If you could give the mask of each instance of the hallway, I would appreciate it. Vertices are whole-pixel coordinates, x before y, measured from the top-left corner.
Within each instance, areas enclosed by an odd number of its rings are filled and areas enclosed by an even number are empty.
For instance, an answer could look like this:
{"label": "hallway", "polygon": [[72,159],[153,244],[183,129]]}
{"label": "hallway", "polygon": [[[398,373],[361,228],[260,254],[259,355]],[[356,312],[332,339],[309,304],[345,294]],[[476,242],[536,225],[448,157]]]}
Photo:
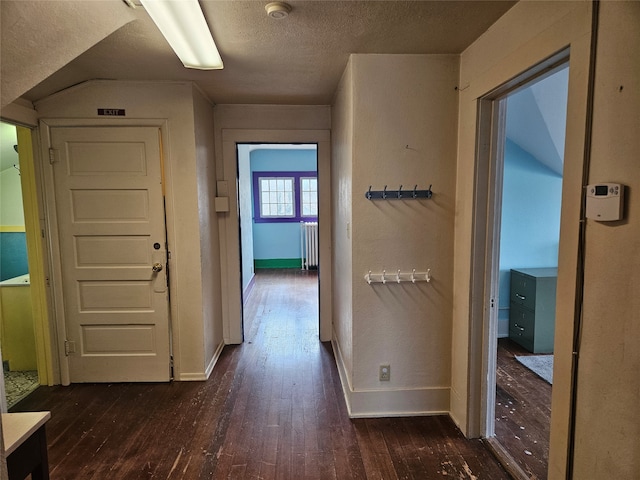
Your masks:
{"label": "hallway", "polygon": [[501,480],[509,478],[479,440],[466,440],[447,416],[405,418],[349,419],[331,347],[318,341],[317,272],[282,270],[259,272],[245,308],[245,344],[225,348],[210,378],[205,382],[176,382],[168,384],[124,384],[74,385],[67,387],[41,387],[11,411],[50,410],[53,418],[47,425],[51,478],[55,480],[96,479],[262,479],[422,479],[441,478]]}

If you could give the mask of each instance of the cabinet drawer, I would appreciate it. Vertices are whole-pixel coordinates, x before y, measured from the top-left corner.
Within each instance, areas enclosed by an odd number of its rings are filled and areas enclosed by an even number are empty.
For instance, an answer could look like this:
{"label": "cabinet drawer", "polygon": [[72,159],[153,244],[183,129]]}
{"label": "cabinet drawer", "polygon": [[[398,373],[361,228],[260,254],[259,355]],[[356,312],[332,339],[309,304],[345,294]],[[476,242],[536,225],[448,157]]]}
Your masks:
{"label": "cabinet drawer", "polygon": [[535,337],[535,313],[515,304],[511,304],[509,322],[509,337],[530,351],[534,351]]}
{"label": "cabinet drawer", "polygon": [[533,310],[535,308],[536,286],[536,279],[511,270],[510,297],[510,302]]}
{"label": "cabinet drawer", "polygon": [[535,316],[534,312],[528,310],[512,304],[510,310],[510,329],[517,329],[527,337],[533,339],[535,327]]}

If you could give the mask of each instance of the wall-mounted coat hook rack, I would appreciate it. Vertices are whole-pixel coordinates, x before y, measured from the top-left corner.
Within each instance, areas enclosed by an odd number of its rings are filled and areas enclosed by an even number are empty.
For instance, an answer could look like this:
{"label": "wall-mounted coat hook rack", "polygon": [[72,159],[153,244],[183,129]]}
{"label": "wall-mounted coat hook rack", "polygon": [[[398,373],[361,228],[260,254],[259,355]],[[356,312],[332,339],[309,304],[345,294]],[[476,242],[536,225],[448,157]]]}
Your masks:
{"label": "wall-mounted coat hook rack", "polygon": [[387,185],[385,185],[383,190],[372,190],[371,185],[366,193],[365,191],[365,196],[368,200],[381,199],[419,199],[424,198],[428,199],[432,198],[433,193],[431,184],[427,190],[418,190],[416,184],[412,190],[403,190],[403,185],[399,186],[398,190],[387,190]]}
{"label": "wall-mounted coat hook rack", "polygon": [[370,270],[364,276],[365,281],[370,285],[374,283],[380,283],[384,284],[391,283],[398,283],[409,282],[413,283],[422,282],[431,282],[431,269],[427,269],[426,272],[416,272],[416,268],[409,272],[402,272],[399,268],[395,274],[387,274],[386,270],[383,269],[381,273],[374,273]]}

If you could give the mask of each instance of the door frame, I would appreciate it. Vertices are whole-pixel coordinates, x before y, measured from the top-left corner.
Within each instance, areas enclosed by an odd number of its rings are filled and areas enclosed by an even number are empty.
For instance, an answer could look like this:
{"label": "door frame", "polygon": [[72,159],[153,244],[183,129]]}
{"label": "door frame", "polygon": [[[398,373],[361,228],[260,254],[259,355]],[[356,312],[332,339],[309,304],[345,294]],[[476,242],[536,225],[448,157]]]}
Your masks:
{"label": "door frame", "polygon": [[317,144],[318,199],[319,245],[319,335],[322,342],[330,341],[332,337],[331,304],[331,219],[330,130],[306,130],[222,129],[222,140],[223,171],[218,183],[218,197],[228,197],[229,207],[228,212],[219,215],[221,265],[223,301],[222,309],[223,319],[223,332],[225,344],[238,344],[243,342],[241,261],[240,254],[240,233],[237,180],[238,174],[236,145],[246,143]]}
{"label": "door frame", "polygon": [[47,268],[47,252],[41,234],[41,225],[40,220],[43,209],[39,203],[39,199],[42,189],[34,154],[34,130],[30,127],[16,126],[18,142],[21,151],[20,156],[20,170],[26,233],[31,290],[32,306],[34,321],[35,343],[39,381],[41,385],[53,385],[57,362],[53,361],[51,345],[51,329],[49,301],[46,288]]}
{"label": "door frame", "polygon": [[[168,125],[165,119],[45,119],[39,121],[41,157],[41,165],[43,184],[45,228],[49,254],[49,283],[51,290],[53,325],[52,349],[59,362],[59,378],[54,382],[66,386],[71,384],[68,359],[65,353],[66,321],[64,306],[61,254],[55,198],[55,189],[53,171],[49,164],[49,149],[51,145],[51,129],[62,127],[70,128],[99,127],[154,127],[160,130],[161,152],[170,152],[168,142]],[[167,252],[171,252],[171,246],[175,241],[175,232],[171,202],[165,200],[165,225],[167,236]],[[172,198],[170,162],[165,158],[160,160],[163,171],[165,199]],[[172,324],[172,318],[176,318],[174,310],[176,307],[168,296],[168,317],[170,336],[170,359],[173,355],[172,347],[176,340],[172,337],[176,334]],[[175,278],[170,277],[169,289],[175,289]],[[170,269],[175,268],[170,254],[167,259]]]}
{"label": "door frame", "polygon": [[481,411],[480,420],[481,436],[488,438],[494,437],[495,417],[495,393],[497,358],[499,267],[500,222],[502,203],[502,196],[506,110],[506,97],[536,81],[551,75],[561,68],[569,64],[569,49],[564,49],[485,95],[478,100],[478,125],[476,149],[475,198],[471,287],[471,317],[479,320],[475,322],[478,334],[477,338],[482,338],[481,393]]}

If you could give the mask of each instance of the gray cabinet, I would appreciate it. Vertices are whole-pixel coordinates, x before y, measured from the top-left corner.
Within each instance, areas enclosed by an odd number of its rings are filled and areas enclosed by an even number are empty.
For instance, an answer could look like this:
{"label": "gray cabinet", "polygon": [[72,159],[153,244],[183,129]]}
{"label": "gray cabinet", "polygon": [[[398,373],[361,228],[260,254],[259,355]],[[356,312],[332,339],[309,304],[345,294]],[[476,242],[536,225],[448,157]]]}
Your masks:
{"label": "gray cabinet", "polygon": [[509,329],[509,338],[513,340],[531,352],[536,353],[552,353],[554,340],[557,268],[511,269],[510,294]]}

